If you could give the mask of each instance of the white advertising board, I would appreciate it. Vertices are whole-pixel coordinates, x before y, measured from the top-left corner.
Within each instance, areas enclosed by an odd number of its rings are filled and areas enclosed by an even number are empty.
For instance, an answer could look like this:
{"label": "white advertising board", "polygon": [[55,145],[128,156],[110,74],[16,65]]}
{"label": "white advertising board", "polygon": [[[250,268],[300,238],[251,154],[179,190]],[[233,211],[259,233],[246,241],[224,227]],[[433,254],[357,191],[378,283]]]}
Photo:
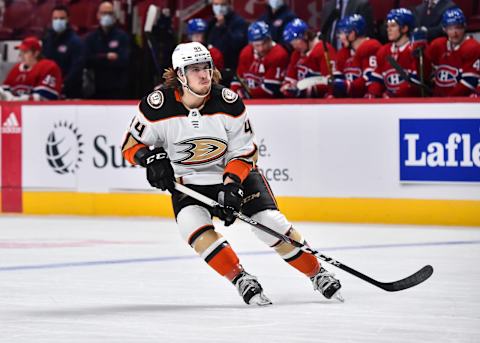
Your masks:
{"label": "white advertising board", "polygon": [[[248,105],[249,113],[259,148],[259,165],[278,196],[320,197],[362,197],[437,199],[480,199],[480,184],[471,183],[402,184],[399,180],[399,119],[407,118],[480,118],[480,103],[398,104],[347,105],[343,104],[275,105]],[[121,157],[120,149],[125,129],[138,108],[133,105],[29,105],[23,107],[23,184],[25,189],[76,190],[83,192],[152,191],[145,179],[144,169],[131,167]]]}

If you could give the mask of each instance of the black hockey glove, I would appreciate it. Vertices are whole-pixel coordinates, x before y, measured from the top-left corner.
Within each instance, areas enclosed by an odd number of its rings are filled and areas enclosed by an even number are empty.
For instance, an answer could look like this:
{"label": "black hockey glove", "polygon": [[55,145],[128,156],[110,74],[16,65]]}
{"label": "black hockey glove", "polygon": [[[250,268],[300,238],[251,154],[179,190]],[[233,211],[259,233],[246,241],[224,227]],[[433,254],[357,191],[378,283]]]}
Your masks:
{"label": "black hockey glove", "polygon": [[158,188],[164,191],[168,189],[172,194],[175,189],[174,183],[175,181],[173,168],[172,168],[169,157],[163,148],[156,148],[152,150],[146,148],[138,151],[135,156],[137,163],[146,168],[147,179],[151,186]]}
{"label": "black hockey glove", "polygon": [[232,182],[224,185],[218,196],[219,203],[225,207],[219,211],[219,218],[225,222],[225,226],[229,226],[235,222],[236,218],[233,214],[233,212],[240,212],[242,205],[244,192],[241,183],[237,182]]}

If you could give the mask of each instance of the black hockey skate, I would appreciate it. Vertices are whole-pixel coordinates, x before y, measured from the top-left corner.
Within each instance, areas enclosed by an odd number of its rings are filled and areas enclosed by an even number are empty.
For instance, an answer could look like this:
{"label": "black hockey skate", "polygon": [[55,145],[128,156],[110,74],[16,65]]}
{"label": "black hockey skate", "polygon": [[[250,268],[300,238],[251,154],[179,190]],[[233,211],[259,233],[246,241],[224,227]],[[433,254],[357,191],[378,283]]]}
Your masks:
{"label": "black hockey skate", "polygon": [[250,305],[255,304],[261,306],[271,305],[273,303],[263,294],[263,289],[255,276],[253,276],[244,271],[242,271],[232,282],[236,287],[239,293],[242,297],[246,304]]}
{"label": "black hockey skate", "polygon": [[341,287],[341,285],[338,279],[334,278],[334,274],[329,272],[322,267],[321,267],[319,272],[315,276],[311,278],[313,284],[314,290],[318,290],[325,298],[329,299],[334,298],[344,303],[344,299],[339,291]]}

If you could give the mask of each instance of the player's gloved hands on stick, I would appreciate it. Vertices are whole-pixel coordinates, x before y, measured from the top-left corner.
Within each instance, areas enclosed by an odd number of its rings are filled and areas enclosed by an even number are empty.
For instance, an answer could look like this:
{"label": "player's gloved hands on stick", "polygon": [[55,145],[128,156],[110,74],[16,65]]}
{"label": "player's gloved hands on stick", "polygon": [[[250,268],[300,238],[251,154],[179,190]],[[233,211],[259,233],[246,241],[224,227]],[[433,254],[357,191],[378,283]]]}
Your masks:
{"label": "player's gloved hands on stick", "polygon": [[145,148],[140,150],[136,153],[135,158],[140,165],[146,168],[147,179],[151,186],[158,188],[164,191],[169,190],[172,194],[175,189],[174,183],[175,181],[173,168],[172,168],[169,157],[163,148],[156,148],[152,150]]}
{"label": "player's gloved hands on stick", "polygon": [[236,218],[233,214],[233,212],[240,212],[243,200],[243,194],[244,196],[243,188],[240,182],[234,181],[224,185],[218,196],[219,203],[225,207],[219,212],[219,218],[225,222],[225,226],[229,226],[234,223]]}

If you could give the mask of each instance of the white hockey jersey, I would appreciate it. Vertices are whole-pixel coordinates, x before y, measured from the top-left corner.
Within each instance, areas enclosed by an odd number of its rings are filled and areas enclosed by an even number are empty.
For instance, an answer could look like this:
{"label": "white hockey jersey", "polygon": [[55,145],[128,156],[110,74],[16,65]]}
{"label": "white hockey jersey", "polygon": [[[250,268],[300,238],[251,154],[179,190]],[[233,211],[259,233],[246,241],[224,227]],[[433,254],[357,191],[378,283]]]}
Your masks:
{"label": "white hockey jersey", "polygon": [[226,165],[233,160],[241,160],[255,166],[257,155],[257,147],[254,140],[254,136],[245,106],[237,94],[227,88],[215,84],[202,108],[189,110],[182,103],[178,92],[171,88],[156,90],[142,99],[139,105],[139,110],[129,126],[123,147],[132,139],[147,146],[163,147],[169,156],[176,176],[184,184],[206,185],[222,183],[222,178]]}

